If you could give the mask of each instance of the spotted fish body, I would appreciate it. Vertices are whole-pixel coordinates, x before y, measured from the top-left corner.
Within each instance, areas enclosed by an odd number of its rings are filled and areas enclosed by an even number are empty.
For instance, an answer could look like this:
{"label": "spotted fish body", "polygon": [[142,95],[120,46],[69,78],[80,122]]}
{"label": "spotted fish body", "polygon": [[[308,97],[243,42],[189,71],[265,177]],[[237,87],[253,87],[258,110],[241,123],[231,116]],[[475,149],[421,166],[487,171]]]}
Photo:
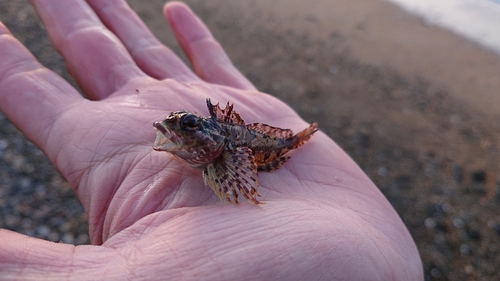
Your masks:
{"label": "spotted fish body", "polygon": [[221,200],[238,203],[238,192],[244,196],[249,202],[256,204],[262,203],[256,200],[258,183],[257,178],[257,171],[273,171],[281,167],[289,158],[286,153],[304,144],[317,130],[317,124],[313,123],[309,127],[295,135],[288,129],[283,129],[260,123],[245,124],[242,118],[233,110],[233,106],[228,103],[224,109],[219,108],[219,104],[214,105],[207,98],[207,105],[210,115],[209,117],[202,117],[187,111],[176,111],[160,122],[155,122],[153,125],[158,132],[152,149],[159,151],[166,151],[185,161],[190,165],[203,170],[204,183],[211,187]]}

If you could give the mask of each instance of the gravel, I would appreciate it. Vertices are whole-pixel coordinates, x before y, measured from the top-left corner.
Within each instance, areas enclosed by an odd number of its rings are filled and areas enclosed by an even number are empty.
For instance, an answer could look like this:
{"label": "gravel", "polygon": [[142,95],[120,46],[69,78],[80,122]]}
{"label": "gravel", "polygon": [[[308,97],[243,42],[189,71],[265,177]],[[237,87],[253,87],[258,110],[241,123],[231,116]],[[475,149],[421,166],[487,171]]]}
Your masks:
{"label": "gravel", "polygon": [[[350,55],[345,34],[336,34],[319,41],[299,32],[277,33],[272,26],[258,27],[246,24],[218,4],[204,4],[198,1],[187,1],[197,3],[194,9],[209,25],[236,64],[260,89],[286,101],[308,121],[317,121],[322,129],[351,155],[382,191],[400,215],[416,241],[423,261],[426,280],[489,280],[500,275],[500,217],[497,212],[500,201],[499,157],[496,142],[498,130],[494,122],[483,122],[488,117],[480,112],[475,112],[455,99],[451,90],[428,81],[418,74],[406,76],[389,67],[374,65],[358,60]],[[88,243],[88,227],[83,209],[68,185],[42,153],[26,139],[4,116],[0,116],[0,227],[52,241],[60,241],[77,245]],[[73,83],[65,69],[63,60],[53,49],[36,15],[26,1],[12,1],[0,0],[0,18],[43,64]],[[160,1],[153,1],[140,5],[138,1],[130,1],[136,9],[159,34],[163,20],[157,9]],[[176,52],[179,48],[168,38],[163,40],[169,43]],[[237,36],[243,27],[246,40]]]}

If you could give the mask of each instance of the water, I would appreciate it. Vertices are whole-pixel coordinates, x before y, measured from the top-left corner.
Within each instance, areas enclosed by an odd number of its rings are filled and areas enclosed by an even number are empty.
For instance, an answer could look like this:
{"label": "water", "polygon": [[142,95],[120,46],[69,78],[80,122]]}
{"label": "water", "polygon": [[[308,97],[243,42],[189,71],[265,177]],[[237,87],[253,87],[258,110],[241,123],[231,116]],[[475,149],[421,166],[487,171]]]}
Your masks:
{"label": "water", "polygon": [[426,23],[443,27],[478,43],[500,54],[500,0],[386,0],[396,4],[409,12],[423,17]]}

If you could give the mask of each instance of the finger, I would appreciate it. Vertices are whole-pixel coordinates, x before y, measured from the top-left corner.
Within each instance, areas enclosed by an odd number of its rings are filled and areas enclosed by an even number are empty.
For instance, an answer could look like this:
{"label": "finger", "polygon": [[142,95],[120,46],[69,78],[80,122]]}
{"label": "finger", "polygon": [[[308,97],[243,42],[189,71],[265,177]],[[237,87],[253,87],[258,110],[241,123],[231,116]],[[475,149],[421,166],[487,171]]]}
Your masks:
{"label": "finger", "polygon": [[67,108],[76,102],[83,100],[82,96],[63,79],[40,64],[19,41],[13,37],[4,25],[0,23],[0,110],[34,143],[39,147],[44,149],[51,130],[55,124],[55,120],[64,113]]}
{"label": "finger", "polygon": [[66,280],[70,279],[83,280],[98,280],[105,276],[115,275],[120,280],[125,278],[124,272],[116,271],[110,274],[110,268],[119,268],[117,252],[103,247],[86,245],[82,246],[76,246],[68,244],[50,242],[2,229],[0,229],[0,280]]}
{"label": "finger", "polygon": [[255,90],[255,88],[234,66],[220,45],[214,38],[206,26],[194,14],[185,4],[178,2],[170,2],[165,7],[164,12],[181,47],[183,49],[192,65],[195,73],[203,79],[209,82],[246,90]]}
{"label": "finger", "polygon": [[[54,269],[58,268],[62,269],[70,265],[72,258],[73,251],[75,246],[71,245],[49,242],[6,230],[0,229],[0,269],[2,280],[10,274],[18,274],[17,279],[24,273],[25,278],[29,276],[36,278],[41,276],[34,276],[35,267],[40,270],[44,267],[48,267]],[[42,272],[36,272],[39,274]]]}
{"label": "finger", "polygon": [[138,68],[126,49],[115,35],[110,32],[100,21],[86,2],[74,0],[59,1],[43,0],[37,0],[32,3],[47,29],[49,35],[55,47],[65,59],[70,72],[87,96],[92,99],[103,99],[121,87],[130,80],[138,78],[145,77],[144,73]]}
{"label": "finger", "polygon": [[97,0],[87,0],[89,4],[94,10],[103,22],[112,32],[118,36],[130,53],[137,64],[144,72],[153,77],[159,79],[163,79],[170,78],[182,81],[190,81],[198,78],[194,74],[174,52],[160,43],[126,2],[122,0],[105,1]]}

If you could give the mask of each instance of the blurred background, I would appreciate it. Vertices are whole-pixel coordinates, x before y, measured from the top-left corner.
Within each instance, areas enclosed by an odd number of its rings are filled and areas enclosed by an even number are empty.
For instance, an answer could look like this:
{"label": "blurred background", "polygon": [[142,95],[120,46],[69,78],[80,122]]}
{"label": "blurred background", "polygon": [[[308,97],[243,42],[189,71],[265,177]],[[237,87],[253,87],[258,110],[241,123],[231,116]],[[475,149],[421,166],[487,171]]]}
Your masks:
{"label": "blurred background", "polygon": [[[498,40],[500,24],[494,24],[499,15],[488,22],[489,14],[498,12],[499,1],[439,1],[444,5],[431,6],[429,1],[392,0],[388,2],[375,0],[278,0],[272,1],[185,0],[208,26],[226,50],[235,64],[260,90],[280,98],[290,105],[308,122],[315,122],[354,159],[378,186],[400,215],[416,241],[424,266],[426,280],[492,280],[500,275],[500,171],[499,159],[500,97],[500,50]],[[81,206],[68,185],[42,153],[35,147],[0,113],[0,227],[53,241],[77,244],[88,244],[86,217]],[[0,0],[0,19],[11,31],[44,65],[74,84],[67,72],[63,60],[54,50],[37,16],[27,1]],[[159,39],[182,56],[161,12],[163,0],[140,1],[130,0],[129,3]]]}

